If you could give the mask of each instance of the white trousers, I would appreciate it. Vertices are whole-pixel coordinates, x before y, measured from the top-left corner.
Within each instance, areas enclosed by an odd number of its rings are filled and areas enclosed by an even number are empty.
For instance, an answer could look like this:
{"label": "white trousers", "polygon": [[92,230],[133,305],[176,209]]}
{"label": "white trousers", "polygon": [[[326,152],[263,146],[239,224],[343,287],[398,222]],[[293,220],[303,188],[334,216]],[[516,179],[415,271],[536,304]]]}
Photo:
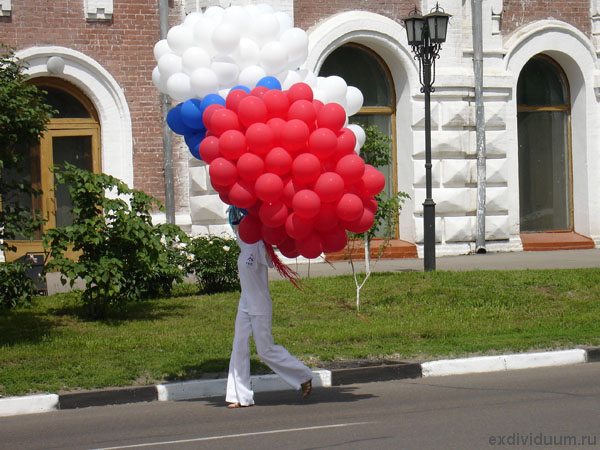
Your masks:
{"label": "white trousers", "polygon": [[273,344],[273,338],[271,332],[272,315],[250,315],[246,312],[238,310],[235,326],[235,333],[229,369],[227,386],[226,401],[230,403],[239,403],[246,406],[254,404],[253,395],[250,380],[250,337],[253,333],[258,355],[260,359],[293,388],[299,390],[302,384],[313,377],[311,370],[291,355],[284,347]]}

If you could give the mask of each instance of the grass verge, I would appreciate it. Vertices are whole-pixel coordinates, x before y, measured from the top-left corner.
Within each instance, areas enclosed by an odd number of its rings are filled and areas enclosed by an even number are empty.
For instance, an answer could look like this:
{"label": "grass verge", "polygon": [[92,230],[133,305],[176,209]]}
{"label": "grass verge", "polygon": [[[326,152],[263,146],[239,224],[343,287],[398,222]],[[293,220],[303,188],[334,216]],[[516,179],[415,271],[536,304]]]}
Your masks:
{"label": "grass verge", "polygon": [[[368,321],[363,320],[352,311],[355,299],[354,283],[350,276],[306,279],[307,292],[300,292],[284,281],[271,282],[274,305],[273,332],[276,341],[312,366],[327,367],[327,362],[339,359],[382,358],[421,360],[445,357],[600,345],[600,269],[576,269],[572,270],[375,273],[361,292],[361,312]],[[0,396],[20,395],[28,393],[131,385],[199,378],[208,373],[227,370],[239,292],[205,296],[193,294],[193,286],[177,287],[178,296],[135,304],[122,318],[93,322],[82,318],[77,292],[36,298],[30,308],[4,312],[0,319]],[[253,357],[253,371],[265,370],[263,365]]]}

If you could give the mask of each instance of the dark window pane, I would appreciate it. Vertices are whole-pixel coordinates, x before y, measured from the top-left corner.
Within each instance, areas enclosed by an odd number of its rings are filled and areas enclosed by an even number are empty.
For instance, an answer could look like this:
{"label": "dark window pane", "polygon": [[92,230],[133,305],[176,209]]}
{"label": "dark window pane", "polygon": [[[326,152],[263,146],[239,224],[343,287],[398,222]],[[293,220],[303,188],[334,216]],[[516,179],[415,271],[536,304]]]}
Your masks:
{"label": "dark window pane", "polygon": [[338,48],[329,55],[322,66],[319,75],[325,77],[333,75],[337,75],[343,78],[349,86],[354,86],[360,89],[364,97],[364,102],[363,106],[386,106],[391,107],[393,99],[391,92],[390,80],[386,71],[376,56],[364,49],[356,46],[347,45]]}
{"label": "dark window pane", "polygon": [[517,89],[517,98],[519,106],[564,106],[568,105],[568,95],[566,83],[560,70],[550,61],[546,58],[542,57],[534,57],[524,66],[519,77]]}
{"label": "dark window pane", "polygon": [[63,90],[47,86],[40,86],[41,89],[47,92],[46,96],[46,100],[52,107],[58,111],[58,114],[54,118],[90,118],[90,115],[86,108],[73,96]]}
{"label": "dark window pane", "polygon": [[571,230],[569,160],[568,143],[568,113],[564,111],[518,112],[519,170],[521,232],[538,232],[552,230]]}

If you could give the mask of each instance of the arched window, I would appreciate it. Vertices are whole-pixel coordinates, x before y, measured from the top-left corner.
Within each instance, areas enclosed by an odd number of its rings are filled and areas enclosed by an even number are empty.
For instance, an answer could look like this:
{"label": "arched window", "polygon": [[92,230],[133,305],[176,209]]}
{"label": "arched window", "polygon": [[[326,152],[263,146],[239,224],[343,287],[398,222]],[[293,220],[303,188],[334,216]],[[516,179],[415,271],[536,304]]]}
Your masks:
{"label": "arched window", "polygon": [[519,77],[517,86],[519,165],[520,219],[521,232],[538,232],[558,230],[572,230],[572,194],[570,136],[570,98],[568,81],[562,69],[554,60],[544,55],[536,55],[524,66]]}
{"label": "arched window", "polygon": [[[22,151],[29,157],[24,158],[24,171],[25,181],[29,183],[36,189],[41,191],[42,195],[32,198],[22,198],[18,200],[23,204],[30,204],[33,211],[41,211],[43,216],[47,221],[35,237],[34,241],[14,241],[17,252],[6,255],[7,260],[12,260],[27,252],[42,252],[42,232],[46,229],[72,224],[72,216],[70,211],[72,204],[68,188],[63,185],[55,187],[52,169],[56,164],[60,166],[67,162],[81,168],[95,172],[100,172],[100,128],[96,111],[89,99],[77,88],[66,81],[56,78],[35,78],[30,82],[46,92],[46,101],[58,112],[47,125],[47,129],[39,143],[29,148],[23,147]],[[24,176],[10,173],[6,177]]]}
{"label": "arched window", "polygon": [[323,77],[337,75],[343,78],[349,86],[354,86],[360,89],[364,97],[363,106],[359,112],[350,118],[350,122],[365,126],[376,125],[382,133],[388,136],[392,141],[393,164],[377,168],[386,175],[386,185],[384,190],[389,197],[397,192],[395,177],[395,151],[396,147],[395,118],[395,107],[396,103],[392,78],[388,68],[384,62],[376,53],[364,46],[353,43],[344,45],[334,50],[323,63],[319,73]]}

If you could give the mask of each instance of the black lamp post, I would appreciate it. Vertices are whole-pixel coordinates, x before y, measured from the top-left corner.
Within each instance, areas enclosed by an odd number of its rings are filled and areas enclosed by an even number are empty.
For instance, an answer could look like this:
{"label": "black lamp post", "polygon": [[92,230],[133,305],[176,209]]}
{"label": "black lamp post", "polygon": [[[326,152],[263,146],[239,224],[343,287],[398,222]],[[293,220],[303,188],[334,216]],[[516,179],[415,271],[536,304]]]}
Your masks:
{"label": "black lamp post", "polygon": [[432,198],[431,151],[431,125],[430,94],[434,92],[435,70],[435,61],[439,56],[441,44],[445,42],[448,22],[451,15],[444,12],[436,2],[436,7],[428,14],[424,16],[420,15],[416,7],[407,17],[403,18],[407,33],[408,42],[419,63],[419,72],[421,91],[425,96],[425,141],[426,197],[423,204],[424,232],[424,271],[435,271],[435,203]]}

